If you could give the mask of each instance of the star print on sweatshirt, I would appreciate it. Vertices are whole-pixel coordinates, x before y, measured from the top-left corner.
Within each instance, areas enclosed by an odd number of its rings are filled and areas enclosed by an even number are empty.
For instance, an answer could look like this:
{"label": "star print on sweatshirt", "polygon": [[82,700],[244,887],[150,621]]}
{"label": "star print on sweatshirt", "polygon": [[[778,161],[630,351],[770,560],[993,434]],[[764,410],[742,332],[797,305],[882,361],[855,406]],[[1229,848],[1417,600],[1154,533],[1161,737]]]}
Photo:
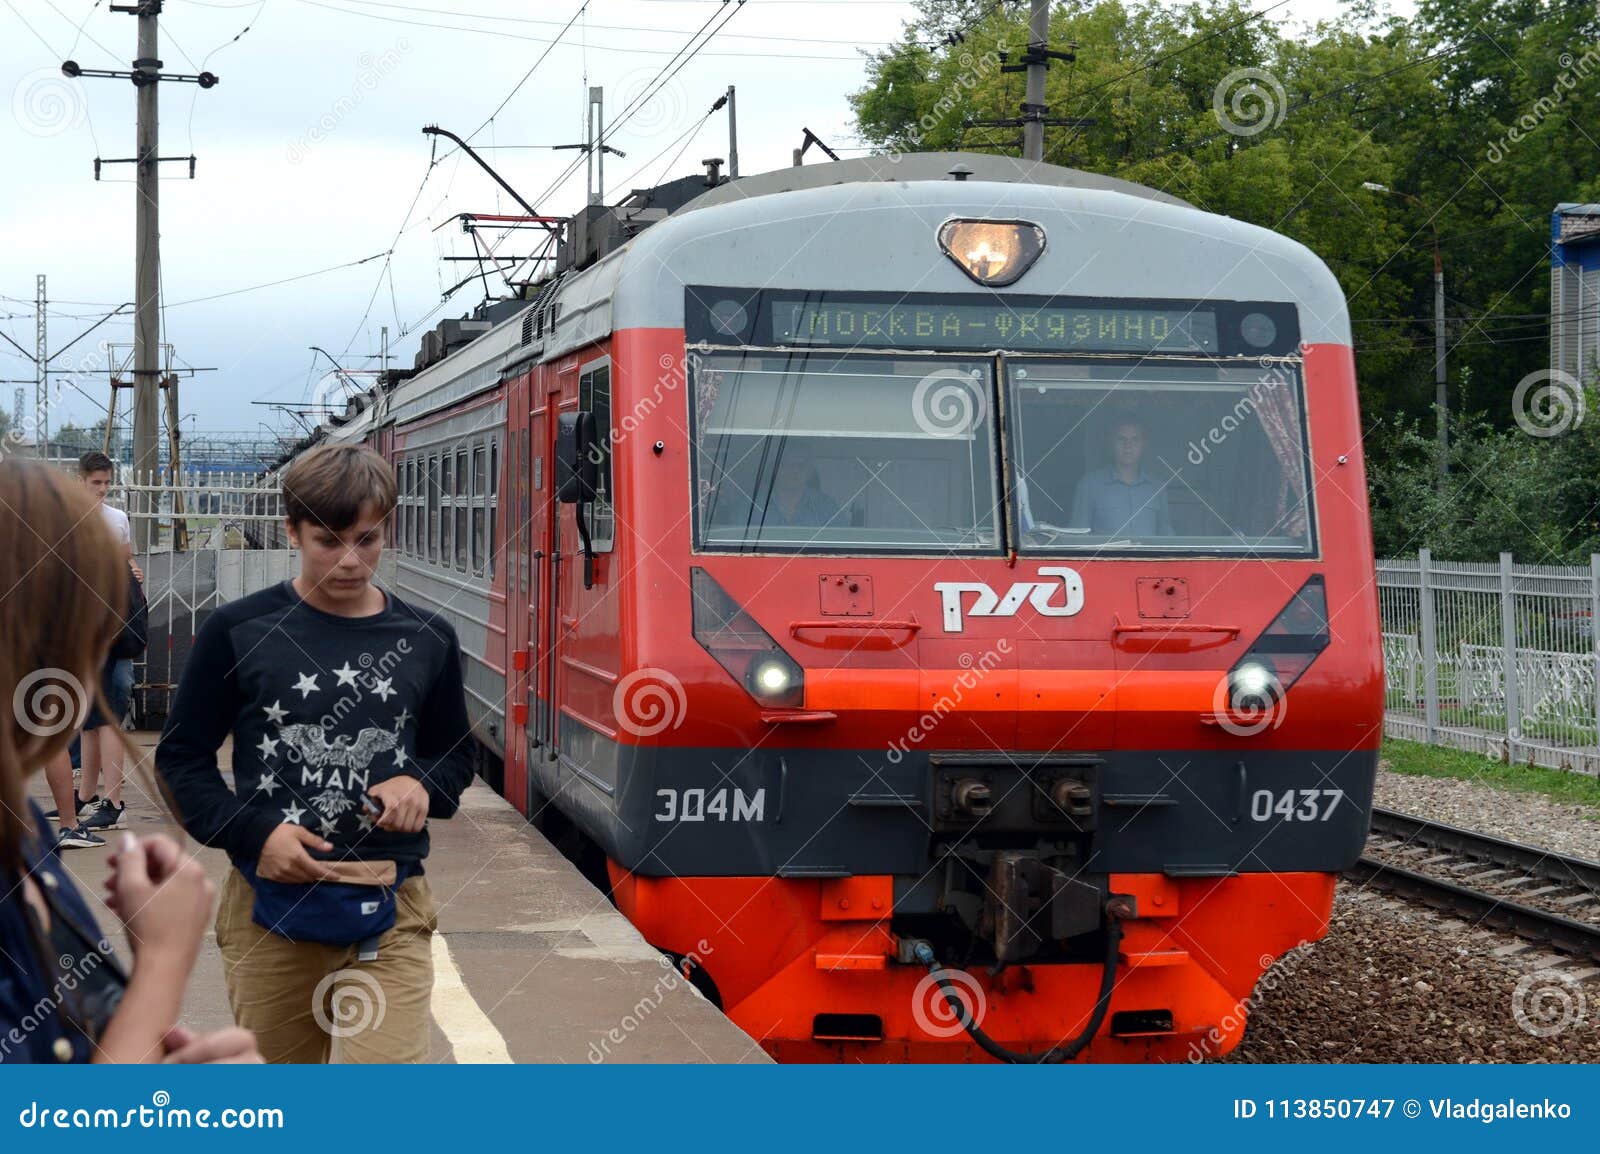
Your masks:
{"label": "star print on sweatshirt", "polygon": [[[428,791],[430,818],[450,817],[471,777],[469,723],[466,715],[459,646],[452,627],[441,617],[425,615],[386,591],[386,608],[377,615],[353,619],[327,614],[307,605],[286,582],[214,610],[197,635],[157,751],[157,765],[189,833],[205,844],[225,848],[236,861],[255,862],[266,839],[279,824],[296,824],[334,843],[336,857],[417,862],[427,856],[428,831],[410,834],[378,829],[364,798],[373,786],[396,776],[415,776]],[[222,777],[216,754],[230,732],[233,738],[233,788]]]}

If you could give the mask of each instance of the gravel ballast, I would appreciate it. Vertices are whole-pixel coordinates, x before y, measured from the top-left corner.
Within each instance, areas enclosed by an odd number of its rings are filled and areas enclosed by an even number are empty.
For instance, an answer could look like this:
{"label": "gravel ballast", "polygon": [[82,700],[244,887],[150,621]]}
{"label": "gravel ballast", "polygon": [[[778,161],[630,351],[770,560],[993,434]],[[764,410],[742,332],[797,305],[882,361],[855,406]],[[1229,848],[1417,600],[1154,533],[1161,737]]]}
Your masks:
{"label": "gravel ballast", "polygon": [[1594,861],[1600,861],[1600,808],[1554,800],[1540,793],[1508,791],[1469,780],[1398,774],[1380,768],[1376,784],[1375,805],[1393,810]]}
{"label": "gravel ballast", "polygon": [[1443,1062],[1600,1062],[1600,969],[1544,952],[1516,940],[1348,883],[1340,884],[1328,936],[1309,949],[1282,958],[1264,978],[1251,1011],[1244,1041],[1225,1061],[1262,1063]]}

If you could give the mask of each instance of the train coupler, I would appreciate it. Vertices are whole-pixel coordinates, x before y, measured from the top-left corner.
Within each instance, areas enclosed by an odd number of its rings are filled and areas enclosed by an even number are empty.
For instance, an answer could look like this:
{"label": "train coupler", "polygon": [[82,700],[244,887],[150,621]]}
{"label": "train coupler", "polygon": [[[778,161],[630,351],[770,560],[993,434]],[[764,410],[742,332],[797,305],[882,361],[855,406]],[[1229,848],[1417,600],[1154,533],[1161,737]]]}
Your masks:
{"label": "train coupler", "polygon": [[1065,871],[1034,855],[1006,851],[995,853],[985,888],[985,899],[978,932],[993,943],[996,960],[1003,965],[1036,955],[1046,940],[1059,941],[1099,930],[1107,900],[1107,876]]}

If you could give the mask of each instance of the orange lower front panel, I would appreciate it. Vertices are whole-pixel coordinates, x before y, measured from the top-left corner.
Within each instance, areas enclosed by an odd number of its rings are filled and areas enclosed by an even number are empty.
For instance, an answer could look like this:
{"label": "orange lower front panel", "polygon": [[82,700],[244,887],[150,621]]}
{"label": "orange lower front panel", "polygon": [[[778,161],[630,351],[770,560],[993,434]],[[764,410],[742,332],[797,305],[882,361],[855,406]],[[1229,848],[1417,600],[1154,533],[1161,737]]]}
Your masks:
{"label": "orange lower front panel", "polygon": [[[781,1061],[991,1061],[968,1035],[923,966],[900,964],[887,913],[892,901],[892,879],[638,878],[612,868],[618,906],[658,948],[697,957],[731,1019]],[[1159,875],[1112,875],[1111,892],[1133,895],[1138,917],[1126,923],[1109,1015],[1082,1058],[1091,1061],[1180,1061],[1224,1055],[1242,1039],[1251,993],[1261,972],[1285,951],[1325,934],[1334,889],[1333,875],[1304,873],[1175,880]],[[1089,1020],[1102,977],[1099,963],[1013,965],[995,978],[985,969],[952,975],[960,995],[985,1033],[1010,1050],[1041,1051],[1075,1037]],[[1171,1029],[1112,1036],[1113,1021],[1132,1030],[1170,1014]]]}

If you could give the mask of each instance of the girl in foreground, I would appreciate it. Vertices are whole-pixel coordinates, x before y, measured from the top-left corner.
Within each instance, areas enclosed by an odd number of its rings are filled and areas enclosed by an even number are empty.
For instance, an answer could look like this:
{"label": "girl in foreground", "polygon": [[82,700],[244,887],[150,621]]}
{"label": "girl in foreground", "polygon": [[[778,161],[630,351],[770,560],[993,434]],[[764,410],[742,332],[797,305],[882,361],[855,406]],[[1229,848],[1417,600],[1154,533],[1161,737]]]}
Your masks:
{"label": "girl in foreground", "polygon": [[126,927],[134,959],[129,972],[119,966],[83,898],[54,854],[54,833],[26,792],[27,779],[64,751],[89,704],[86,691],[98,693],[98,673],[121,623],[112,607],[127,604],[127,566],[84,490],[65,476],[38,462],[0,460],[0,1062],[156,1062],[259,1061],[252,1034],[236,1028],[199,1036],[175,1024],[216,891],[199,864],[168,837],[123,837],[113,858],[106,901]]}

